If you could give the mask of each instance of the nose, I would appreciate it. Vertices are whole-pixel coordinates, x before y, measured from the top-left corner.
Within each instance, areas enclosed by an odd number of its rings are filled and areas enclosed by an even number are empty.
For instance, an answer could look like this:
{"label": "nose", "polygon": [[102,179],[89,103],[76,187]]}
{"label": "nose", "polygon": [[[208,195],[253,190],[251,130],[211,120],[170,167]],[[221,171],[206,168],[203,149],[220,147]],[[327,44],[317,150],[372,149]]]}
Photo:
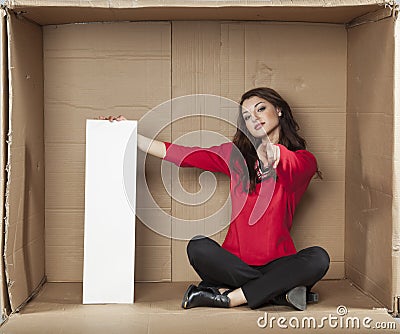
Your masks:
{"label": "nose", "polygon": [[255,123],[259,121],[259,117],[257,115],[253,114],[251,114],[251,118],[254,124]]}

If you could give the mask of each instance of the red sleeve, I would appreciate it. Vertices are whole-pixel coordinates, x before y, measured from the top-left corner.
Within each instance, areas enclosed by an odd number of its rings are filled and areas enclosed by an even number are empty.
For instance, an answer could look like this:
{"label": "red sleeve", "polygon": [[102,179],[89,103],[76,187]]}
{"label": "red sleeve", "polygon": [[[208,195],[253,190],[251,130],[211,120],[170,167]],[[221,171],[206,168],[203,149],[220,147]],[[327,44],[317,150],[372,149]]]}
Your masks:
{"label": "red sleeve", "polygon": [[316,159],[312,153],[306,150],[291,151],[287,148],[281,144],[277,144],[280,148],[280,160],[276,169],[278,177],[282,182],[285,186],[285,187],[294,191],[299,187],[309,183],[311,179],[317,170],[317,163]]}
{"label": "red sleeve", "polygon": [[166,154],[163,159],[171,162],[181,167],[195,167],[213,172],[220,172],[230,176],[229,163],[230,155],[232,148],[232,143],[230,142],[224,143],[220,145],[207,148],[203,148],[196,146],[190,147],[167,142],[164,142],[166,149]]}

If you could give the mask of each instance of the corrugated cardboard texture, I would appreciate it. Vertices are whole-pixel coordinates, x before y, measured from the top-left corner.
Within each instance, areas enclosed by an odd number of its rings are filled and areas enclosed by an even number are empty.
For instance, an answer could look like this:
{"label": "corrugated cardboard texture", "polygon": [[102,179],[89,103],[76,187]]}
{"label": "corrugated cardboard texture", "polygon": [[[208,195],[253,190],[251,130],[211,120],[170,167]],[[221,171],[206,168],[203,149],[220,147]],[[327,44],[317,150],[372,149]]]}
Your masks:
{"label": "corrugated cardboard texture", "polygon": [[[115,332],[121,333],[150,334],[196,333],[200,334],[267,333],[375,333],[397,333],[396,329],[376,330],[364,328],[361,322],[365,316],[372,319],[370,325],[374,326],[379,321],[384,325],[395,321],[376,301],[364,294],[345,280],[330,280],[317,283],[313,291],[319,292],[320,300],[317,304],[309,304],[306,311],[298,312],[286,306],[266,305],[256,310],[251,310],[245,305],[228,309],[220,309],[201,307],[184,311],[180,306],[182,298],[189,282],[175,283],[135,283],[136,294],[135,305],[81,305],[82,287],[81,283],[48,283],[36,298],[29,303],[20,313],[12,315],[1,329],[3,334],[30,334],[35,333],[46,334],[63,333],[86,334],[107,334]],[[323,328],[309,329],[306,321],[303,328],[290,329],[288,320],[293,317],[300,321],[306,317],[314,317],[321,325],[321,317],[337,316],[332,322],[333,327],[336,321],[336,328],[330,327],[328,321],[324,322]],[[345,319],[357,316],[360,320],[360,329],[346,329],[346,322],[339,326],[337,305],[345,305],[349,311]],[[257,323],[258,318],[265,316],[266,311],[269,317],[276,317],[272,327],[258,328]],[[279,328],[276,320],[280,317],[285,317],[288,328]],[[347,326],[352,327],[352,321]]]}
{"label": "corrugated cardboard texture", "polygon": [[[293,108],[294,115],[299,122],[302,134],[308,140],[309,148],[317,157],[320,168],[324,173],[324,181],[314,180],[298,209],[294,223],[293,234],[298,249],[317,244],[326,248],[331,256],[332,264],[327,278],[344,278],[344,195],[346,68],[346,31],[342,25],[246,23],[199,22],[172,22],[172,97],[196,93],[220,94],[237,102],[246,90],[258,86],[270,86],[282,94]],[[212,199],[211,204],[200,205],[195,208],[172,201],[172,214],[181,218],[192,219],[206,217],[221,207],[228,194],[229,184],[224,175],[217,175],[219,190]],[[198,276],[189,265],[185,249],[188,242],[172,240],[172,280],[195,280]],[[235,129],[221,127],[217,120],[192,117],[173,124],[172,135],[174,140],[188,131],[216,129],[231,139]],[[181,182],[183,187],[192,192],[199,191],[198,177],[201,171],[194,169],[181,169]],[[222,243],[226,230],[212,237]],[[198,134],[197,145],[203,145],[205,138]]]}
{"label": "corrugated cardboard texture", "polygon": [[[200,22],[172,22],[172,97],[175,97],[198,93],[210,94],[221,96],[221,71],[220,66],[221,32],[221,22]],[[172,212],[174,216],[189,220],[206,218],[222,207],[229,194],[229,177],[220,173],[214,173],[218,184],[215,192],[205,204],[195,206],[185,205],[173,200],[172,205]],[[203,116],[192,116],[175,122],[172,126],[172,136],[174,140],[190,132],[202,130],[216,131],[230,139],[228,127],[220,120]],[[187,241],[172,240],[172,277],[173,281],[197,280],[198,276],[189,264],[186,251]],[[179,171],[182,186],[189,192],[194,193],[200,191],[199,176],[203,171],[198,169],[184,168]],[[206,134],[199,132],[190,136],[193,145],[207,147],[217,143],[206,143]],[[211,237],[221,243],[224,239],[227,231],[227,228]],[[197,112],[215,114],[217,110],[198,110],[194,108],[188,112],[188,116]],[[230,211],[224,210],[225,221],[219,222],[221,229],[229,222]],[[179,185],[172,183],[172,194],[176,193]],[[204,223],[204,232],[206,227]]]}
{"label": "corrugated cardboard texture", "polygon": [[[291,104],[309,148],[317,157],[325,180],[313,180],[296,213],[293,232],[298,249],[314,244],[323,245],[331,255],[332,263],[327,278],[344,277],[344,259],[347,275],[391,309],[393,295],[398,293],[397,258],[397,226],[393,222],[397,208],[396,177],[392,173],[397,163],[397,154],[393,159],[393,18],[350,28],[348,41],[343,25],[329,25],[232,22],[163,22],[45,26],[45,44],[43,50],[40,27],[12,15],[10,24],[11,124],[12,130],[11,161],[10,212],[6,238],[6,265],[13,309],[25,300],[43,277],[44,240],[43,223],[46,215],[46,271],[51,281],[82,281],[83,219],[84,119],[100,115],[121,114],[136,120],[154,106],[172,97],[192,93],[212,93],[238,100],[244,91],[255,86],[266,85],[277,89]],[[271,2],[276,8],[213,7],[191,8],[137,8],[117,10],[113,8],[83,8],[90,2],[82,1],[75,7],[37,7],[38,1],[13,1],[12,5],[31,19],[40,23],[103,20],[194,19],[240,19],[345,22],[381,7],[374,1],[324,2],[330,9],[306,7],[312,2],[301,1],[298,8],[289,8],[293,2]],[[137,265],[136,279],[140,281],[199,280],[187,262],[184,242],[161,237],[138,221]],[[202,217],[216,210],[227,194],[227,180],[218,176],[220,186],[211,203],[195,210],[173,203],[167,194],[160,190],[161,179],[153,176],[160,160],[149,158],[146,172],[152,193],[163,210],[181,217]],[[193,129],[219,129],[229,137],[233,135],[233,130],[203,116],[175,124],[163,132],[158,139],[171,140]],[[181,170],[181,181],[188,191],[197,191],[199,170]],[[45,57],[45,119],[42,114],[43,104],[42,50]],[[221,243],[226,230],[213,237]],[[206,145],[206,139],[199,135],[199,144]],[[43,132],[45,137],[45,159],[43,149]],[[346,64],[346,41],[349,52]],[[43,177],[46,164],[46,185]],[[128,2],[118,1],[122,7]]]}
{"label": "corrugated cardboard texture", "polygon": [[[129,119],[139,119],[149,110],[170,98],[170,23],[119,23],[117,24],[101,24],[52,26],[44,27],[45,112],[46,184],[46,272],[49,281],[82,281],[84,192],[84,164],[85,120],[103,115],[123,115]],[[137,276],[139,280],[161,281],[170,279],[171,246],[170,241],[141,226],[137,230]],[[160,189],[160,178],[147,177],[148,183],[153,195],[160,206],[166,210],[170,210],[170,200]],[[155,159],[149,161],[149,173],[151,174],[159,168]],[[161,133],[158,140],[171,140],[168,130]],[[146,136],[146,130],[139,127],[139,132]],[[157,269],[150,270],[149,266]]]}
{"label": "corrugated cardboard texture", "polygon": [[[177,7],[181,6],[186,7],[199,7],[203,6],[212,7],[244,6],[253,7],[251,6],[259,7],[262,3],[258,0],[235,1],[233,0],[194,0],[182,2],[183,1],[171,0],[165,0],[161,1],[157,0],[136,0],[134,3],[130,0],[96,0],[96,2],[88,0],[65,0],[60,3],[60,1],[54,0],[8,0],[7,2],[11,7],[16,8],[23,6],[30,6],[34,7],[41,6],[57,6],[107,8],[121,8],[144,7],[151,7],[149,6],[162,7],[168,6]],[[268,6],[289,7],[325,7],[350,6],[355,5],[359,6],[364,5],[382,4],[384,1],[374,0],[333,0],[329,1],[323,0],[297,0],[294,4],[293,0],[270,0],[265,2],[267,2]]]}
{"label": "corrugated cardboard texture", "polygon": [[350,28],[357,25],[362,24],[366,22],[382,20],[383,19],[393,15],[393,10],[392,6],[388,5],[381,9],[376,11],[370,12],[364,15],[358,17],[353,20],[346,25]]}
{"label": "corrugated cardboard texture", "polygon": [[362,288],[381,300],[388,308],[392,308],[392,250],[393,154],[393,102],[394,50],[394,19],[390,18],[355,27],[349,30],[348,67],[347,127],[346,164],[346,232],[345,249],[346,275]]}
{"label": "corrugated cardboard texture", "polygon": [[9,62],[11,86],[10,92],[11,140],[11,161],[9,195],[9,214],[7,224],[5,251],[5,262],[7,274],[7,280],[11,304],[13,310],[23,302],[39,284],[44,276],[44,169],[43,120],[43,97],[42,34],[41,27],[22,19],[18,19],[13,15],[9,15],[9,28],[10,58]]}
{"label": "corrugated cardboard texture", "polygon": [[383,6],[384,0],[345,1],[337,0],[332,1],[304,0],[238,1],[149,1],[142,0],[138,1],[122,0],[110,1],[106,0],[86,1],[77,0],[63,1],[45,1],[41,0],[15,1],[9,1],[10,7],[22,12],[30,19],[40,24],[57,24],[77,22],[154,20],[262,20],[285,21],[347,23],[353,19],[369,12],[377,10]]}
{"label": "corrugated cardboard texture", "polygon": [[[5,218],[7,214],[5,207],[6,189],[6,184],[8,176],[6,165],[8,158],[8,146],[7,142],[8,128],[8,41],[6,15],[6,11],[2,9],[0,11],[0,44],[1,50],[0,59],[1,93],[0,108],[1,112],[0,121],[1,152],[0,161],[1,170],[0,177],[0,186],[2,195],[0,199],[0,217]],[[9,306],[7,286],[6,282],[4,258],[2,255],[0,262],[0,307],[2,316],[6,315],[8,306]],[[0,223],[1,227],[1,235],[4,236],[5,228],[5,219],[2,219]],[[5,241],[3,237],[0,240],[0,249],[3,250]]]}
{"label": "corrugated cardboard texture", "polygon": [[[343,252],[344,238],[344,172],[346,65],[346,34],[343,26],[329,25],[202,22],[172,22],[172,60],[170,46],[170,23],[132,23],[49,26],[44,28],[46,184],[46,271],[49,281],[82,281],[83,232],[84,120],[101,115],[122,114],[131,119],[138,119],[151,108],[169,99],[171,65],[172,69],[172,97],[195,93],[207,93],[225,96],[237,101],[245,90],[255,86],[265,85],[274,87],[288,99],[300,124],[304,136],[308,139],[310,150],[315,153],[325,177],[324,182],[314,180],[298,211],[293,232],[298,249],[315,244],[325,246],[333,260],[327,278],[340,278],[344,276]],[[158,235],[137,219],[136,281],[197,280],[197,276],[188,263],[185,249],[187,242],[174,240]],[[228,196],[229,184],[227,177],[217,174],[218,190],[207,204],[195,208],[183,206],[174,201],[163,190],[159,172],[160,159],[150,158],[146,173],[150,189],[160,207],[177,217],[191,219],[206,217],[218,209]],[[216,130],[231,139],[235,130],[211,118],[193,117],[175,122],[172,127],[164,130],[159,139],[166,140],[176,139],[183,134],[197,129]],[[180,169],[182,186],[191,192],[198,190],[198,169]],[[212,237],[222,244],[226,233],[226,229]],[[199,134],[198,145],[207,146],[207,140]],[[227,225],[230,215],[226,212],[226,221],[220,223]],[[263,43],[259,43],[259,36],[263,36]]]}
{"label": "corrugated cardboard texture", "polygon": [[393,259],[392,263],[393,269],[393,295],[396,296],[397,312],[400,312],[400,173],[400,119],[399,115],[400,109],[400,35],[400,26],[398,21],[395,22],[395,60],[394,103],[394,115],[393,119],[394,123],[393,128],[394,131],[393,136],[394,140],[393,157],[393,200],[392,211],[393,233],[393,253],[392,251]]}

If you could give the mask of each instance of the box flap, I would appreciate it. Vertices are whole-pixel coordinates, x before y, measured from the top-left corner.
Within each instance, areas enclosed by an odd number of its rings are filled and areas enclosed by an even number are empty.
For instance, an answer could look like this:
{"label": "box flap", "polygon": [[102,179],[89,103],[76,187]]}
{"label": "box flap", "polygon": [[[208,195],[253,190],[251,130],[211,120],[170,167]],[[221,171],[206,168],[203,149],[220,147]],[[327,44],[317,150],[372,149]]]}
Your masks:
{"label": "box flap", "polygon": [[106,0],[92,1],[73,0],[61,1],[15,0],[8,0],[8,7],[22,13],[30,19],[42,25],[81,22],[110,21],[174,20],[257,20],[288,21],[346,23],[357,17],[377,10],[389,4],[388,0],[343,1],[339,0],[332,1],[304,0],[293,1],[289,0],[253,1],[161,1],[132,1],[128,0],[110,1]]}
{"label": "box flap", "polygon": [[348,83],[346,129],[346,214],[345,251],[346,277],[379,300],[390,310],[393,305],[393,266],[392,231],[395,218],[392,214],[393,198],[393,162],[392,153],[394,133],[393,124],[394,30],[394,18],[379,19],[375,22],[373,21],[348,29]]}
{"label": "box flap", "polygon": [[7,0],[8,5],[13,8],[24,7],[40,7],[44,6],[67,7],[73,6],[76,7],[111,8],[168,7],[225,7],[232,6],[236,7],[245,6],[261,7],[266,5],[276,7],[336,7],[351,6],[370,5],[388,3],[390,1],[380,0],[305,0],[268,0],[264,1],[256,0],[244,0],[240,1],[234,0],[197,0],[193,1],[169,0],[139,0],[135,1],[129,0],[98,0],[94,1],[86,0],[66,0],[62,1],[56,0]]}
{"label": "box flap", "polygon": [[19,306],[27,300],[44,279],[44,159],[43,128],[43,60],[42,31],[41,27],[11,13],[7,21],[9,52],[8,56],[9,82],[9,137],[7,199],[7,214],[4,255],[8,290],[12,311],[17,310]]}
{"label": "box flap", "polygon": [[[4,248],[4,236],[6,212],[5,208],[6,188],[6,184],[8,177],[6,166],[8,159],[8,147],[7,143],[8,125],[8,47],[6,11],[1,8],[0,13],[1,28],[0,35],[1,54],[0,52],[1,80],[1,93],[0,108],[1,112],[0,123],[1,148],[0,163],[1,168],[0,179],[1,194],[0,199],[0,211],[1,215],[0,230],[1,231],[0,246],[1,254],[3,254]],[[5,273],[4,257],[1,255],[0,262],[0,304],[2,320],[9,314],[9,304],[7,287]]]}
{"label": "box flap", "polygon": [[399,115],[400,109],[400,44],[399,46],[400,38],[400,26],[399,21],[396,21],[395,26],[395,67],[394,90],[394,106],[393,129],[394,133],[393,136],[394,140],[393,149],[393,203],[392,207],[393,235],[392,247],[393,261],[393,287],[395,307],[395,313],[399,314],[400,298],[400,119]]}

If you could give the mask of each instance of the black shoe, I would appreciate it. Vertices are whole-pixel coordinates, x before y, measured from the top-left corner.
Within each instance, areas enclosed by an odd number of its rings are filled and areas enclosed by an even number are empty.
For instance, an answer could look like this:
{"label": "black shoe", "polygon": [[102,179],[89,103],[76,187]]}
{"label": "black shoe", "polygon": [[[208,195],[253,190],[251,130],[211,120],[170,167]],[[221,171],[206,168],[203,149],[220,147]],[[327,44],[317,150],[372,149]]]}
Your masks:
{"label": "black shoe", "polygon": [[317,303],[319,300],[319,294],[315,292],[308,292],[307,295],[307,303]]}
{"label": "black shoe", "polygon": [[216,293],[215,288],[203,287],[199,288],[194,285],[190,285],[186,291],[183,298],[182,304],[182,308],[187,309],[195,307],[218,307],[229,308],[230,298],[225,294]]}
{"label": "black shoe", "polygon": [[200,286],[200,284],[197,288],[198,290],[207,291],[217,294],[221,294],[218,287],[208,286]]}
{"label": "black shoe", "polygon": [[222,288],[211,286],[200,285],[196,288],[200,289],[198,290],[209,291],[216,294],[221,294],[220,291],[219,289],[228,289],[222,293],[222,295],[227,295],[235,289],[224,288],[226,287],[220,287]]}
{"label": "black shoe", "polygon": [[279,305],[291,306],[298,310],[302,311],[306,309],[307,300],[307,296],[306,287],[304,286],[300,286],[293,288],[286,293],[287,294],[280,295],[272,299],[272,303]]}

